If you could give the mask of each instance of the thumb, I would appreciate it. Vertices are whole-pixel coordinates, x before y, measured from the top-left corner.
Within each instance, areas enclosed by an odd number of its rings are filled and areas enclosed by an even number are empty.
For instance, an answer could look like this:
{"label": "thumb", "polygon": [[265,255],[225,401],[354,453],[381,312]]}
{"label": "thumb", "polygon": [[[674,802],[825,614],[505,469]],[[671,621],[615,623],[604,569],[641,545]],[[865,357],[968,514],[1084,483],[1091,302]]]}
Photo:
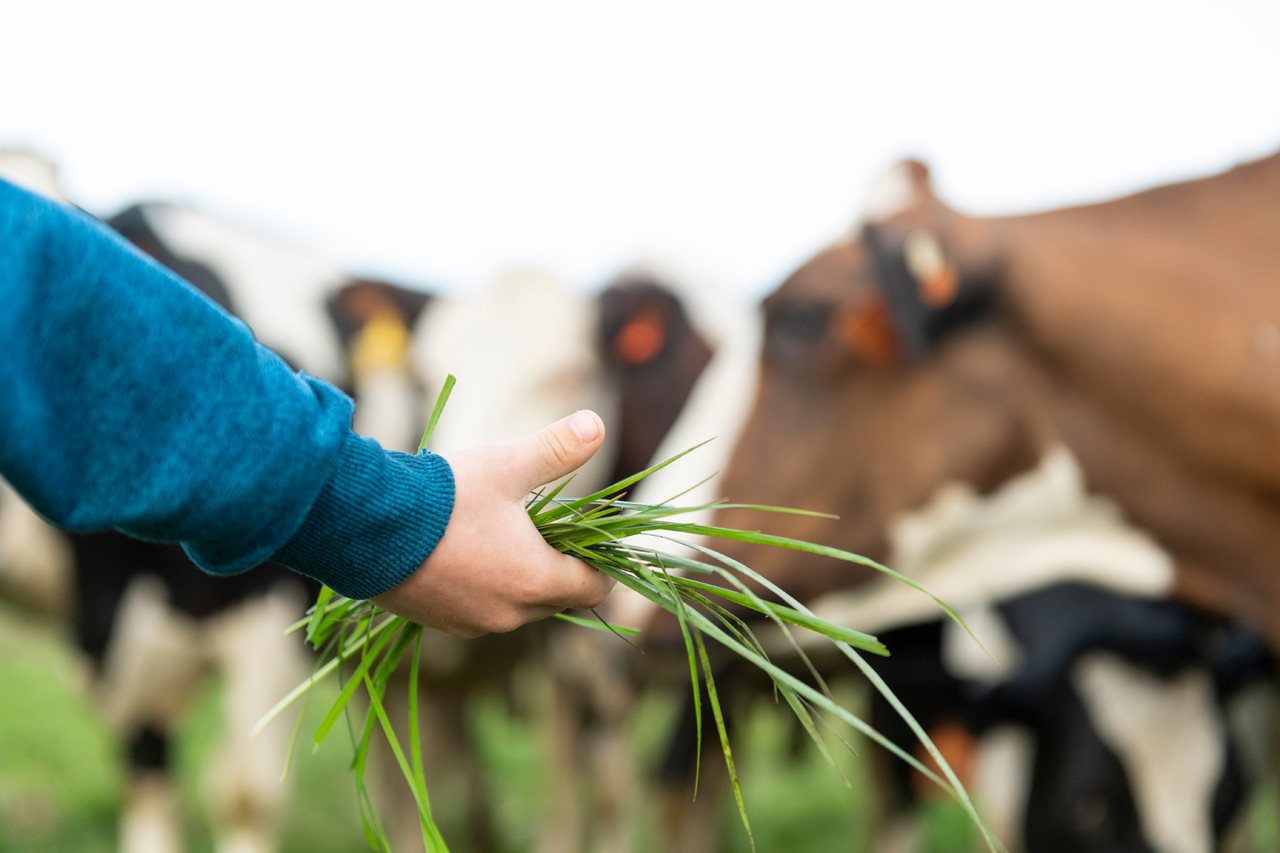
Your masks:
{"label": "thumb", "polygon": [[520,490],[521,497],[540,486],[569,474],[586,463],[602,444],[605,431],[603,423],[597,414],[588,410],[581,410],[534,433],[512,442],[511,474],[513,482]]}

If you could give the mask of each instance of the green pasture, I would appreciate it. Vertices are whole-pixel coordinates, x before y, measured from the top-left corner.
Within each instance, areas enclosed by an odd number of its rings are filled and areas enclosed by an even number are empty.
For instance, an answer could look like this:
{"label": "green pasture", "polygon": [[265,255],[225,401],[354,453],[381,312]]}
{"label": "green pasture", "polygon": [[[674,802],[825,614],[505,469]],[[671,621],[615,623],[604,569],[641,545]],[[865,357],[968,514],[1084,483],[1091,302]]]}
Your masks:
{"label": "green pasture", "polygon": [[[79,698],[76,659],[53,629],[0,608],[0,853],[108,853],[113,850],[122,769],[115,744],[93,709]],[[848,789],[802,734],[797,738],[789,709],[753,711],[735,735],[735,748],[752,823],[760,851],[868,851],[872,785],[863,758],[872,747],[852,740],[859,756],[836,752],[852,787]],[[495,700],[477,701],[471,723],[479,734],[482,765],[494,792],[499,849],[514,852],[532,849],[546,794],[546,748],[529,724]],[[293,772],[295,795],[284,838],[284,851],[350,853],[364,848],[341,738],[332,738],[317,754],[300,745]],[[202,853],[213,848],[200,811],[200,775],[219,726],[216,685],[193,711],[175,748],[191,851]],[[661,752],[663,733],[675,709],[670,696],[647,699],[636,710],[631,725],[631,756],[639,772],[650,772]],[[972,831],[960,809],[940,804],[925,820],[924,850],[951,853],[974,849]],[[1259,796],[1253,815],[1255,850],[1280,850],[1275,791]],[[445,832],[457,851],[466,851],[465,830],[452,807],[461,801],[461,792],[437,785],[431,791]],[[641,796],[628,813],[637,850],[656,850],[657,804]],[[722,851],[749,850],[732,804],[725,801],[721,819]],[[315,701],[308,713],[313,726],[327,701]]]}

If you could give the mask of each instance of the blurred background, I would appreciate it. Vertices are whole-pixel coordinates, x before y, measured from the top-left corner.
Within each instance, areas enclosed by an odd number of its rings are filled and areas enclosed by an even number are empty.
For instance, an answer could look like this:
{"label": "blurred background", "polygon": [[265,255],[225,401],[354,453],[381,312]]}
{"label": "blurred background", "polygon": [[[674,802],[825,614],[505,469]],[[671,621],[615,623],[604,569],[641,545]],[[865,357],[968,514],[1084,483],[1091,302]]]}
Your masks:
{"label": "blurred background", "polygon": [[1015,3],[652,3],[626,10],[585,2],[443,4],[378,0],[364,5],[263,3],[173,4],[132,0],[108,4],[65,2],[10,4],[1,67],[9,83],[0,94],[0,139],[36,149],[59,164],[70,196],[97,213],[153,198],[187,201],[328,253],[347,267],[457,288],[513,263],[539,263],[580,287],[592,286],[634,258],[659,254],[753,296],[763,295],[806,253],[847,227],[873,180],[902,155],[927,157],[952,205],[977,213],[1011,212],[1104,198],[1161,182],[1214,171],[1272,148],[1280,120],[1268,105],[1280,68],[1272,38],[1280,23],[1274,4],[1085,3],[1055,12]]}
{"label": "blurred background", "polygon": [[[446,371],[462,378],[439,439],[448,448],[520,433],[585,404],[621,425],[589,478],[615,476],[713,433],[732,437],[752,396],[760,301],[821,246],[851,233],[882,175],[906,156],[928,161],[936,194],[958,211],[990,217],[1092,202],[1223,170],[1277,150],[1280,8],[1274,3],[1193,4],[1084,2],[1053,9],[1021,3],[650,2],[633,8],[568,0],[463,3],[81,2],[7,3],[0,18],[0,173],[60,197],[102,219],[199,286],[216,281],[261,339],[301,368],[340,384],[358,399],[357,427],[391,447],[412,448],[429,400]],[[304,737],[287,786],[276,785],[288,732],[251,744],[246,725],[308,671],[308,657],[278,635],[310,595],[283,576],[211,593],[174,551],[131,551],[99,541],[69,543],[41,528],[8,492],[0,493],[0,851],[353,850],[364,846],[341,738],[311,754]],[[671,850],[670,826],[683,827],[685,850],[749,850],[730,799],[708,795],[705,816],[674,815],[658,772],[678,775],[669,734],[682,717],[680,681],[548,629],[516,639],[533,660],[496,641],[463,647],[435,637],[427,692],[442,708],[434,735],[439,762],[437,813],[457,850]],[[849,789],[776,704],[742,699],[738,737],[744,792],[760,850],[978,850],[962,811],[936,798],[915,798],[909,832],[868,743],[835,731],[828,737]],[[1280,850],[1275,780],[1249,785],[1232,850]],[[1150,836],[1089,849],[1211,850],[1211,840],[1148,844]],[[728,465],[728,441],[682,484]],[[1128,792],[1106,808],[1160,809]],[[873,712],[861,688],[837,685],[853,706]],[[693,389],[702,370],[711,373],[716,398]],[[246,676],[265,656],[283,662],[265,675]],[[138,674],[173,670],[179,688]],[[1014,838],[1012,849],[1069,849]],[[695,341],[666,363],[671,341]],[[1081,819],[1104,823],[1093,800]],[[606,686],[581,683],[599,666]],[[303,732],[321,715],[308,707]]]}

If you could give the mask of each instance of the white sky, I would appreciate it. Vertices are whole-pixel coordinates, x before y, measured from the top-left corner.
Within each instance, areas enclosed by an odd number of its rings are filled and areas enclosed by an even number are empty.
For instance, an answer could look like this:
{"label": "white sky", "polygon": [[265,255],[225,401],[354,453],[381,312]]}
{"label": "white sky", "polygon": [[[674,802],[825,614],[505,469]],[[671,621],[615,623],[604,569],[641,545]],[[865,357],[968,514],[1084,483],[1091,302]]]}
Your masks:
{"label": "white sky", "polygon": [[662,257],[716,282],[752,295],[766,292],[798,261],[851,223],[875,175],[905,153],[926,158],[945,199],[972,212],[1005,212],[1101,198],[1162,181],[1208,172],[1280,147],[1280,3],[1071,2],[785,2],[658,0],[623,5],[596,0],[282,2],[230,0],[198,5],[166,0],[4,0],[0,7],[0,143],[33,146],[59,161],[71,197],[99,214],[147,197],[187,201],[328,252],[351,267],[428,284],[463,287],[512,262],[538,262],[578,286],[591,287],[636,257]]}

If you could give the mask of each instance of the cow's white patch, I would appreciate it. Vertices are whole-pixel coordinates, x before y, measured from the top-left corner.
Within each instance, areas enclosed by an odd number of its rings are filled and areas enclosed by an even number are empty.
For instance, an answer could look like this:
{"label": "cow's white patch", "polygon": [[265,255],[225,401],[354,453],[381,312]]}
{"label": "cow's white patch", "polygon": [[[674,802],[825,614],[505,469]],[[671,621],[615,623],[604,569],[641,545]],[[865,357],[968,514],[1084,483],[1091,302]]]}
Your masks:
{"label": "cow's white patch", "polygon": [[278,720],[254,738],[251,731],[264,713],[308,674],[308,659],[295,637],[285,635],[284,629],[305,606],[299,585],[278,585],[265,595],[257,596],[209,621],[202,644],[224,681],[223,723],[210,783],[206,788],[207,808],[214,821],[219,853],[266,853],[277,848],[279,830],[289,789],[280,782],[280,771],[287,763],[291,727],[289,719]]}
{"label": "cow's white patch", "polygon": [[378,368],[359,375],[353,428],[357,433],[376,439],[384,448],[409,452],[416,450],[421,434],[416,425],[426,426],[422,411],[424,398],[406,371],[394,368]]}
{"label": "cow's white patch", "polygon": [[[579,409],[592,408],[609,424],[618,405],[597,351],[598,315],[593,298],[569,289],[548,274],[532,269],[510,270],[477,291],[438,298],[429,305],[414,327],[411,355],[413,365],[426,384],[430,404],[448,372],[456,375],[458,381],[432,441],[432,449],[454,450],[531,433]],[[585,492],[603,483],[611,453],[608,443],[575,477],[574,492]]]}
{"label": "cow's white patch", "polygon": [[873,224],[885,221],[897,214],[909,209],[916,203],[915,188],[910,169],[906,164],[898,164],[881,175],[874,183],[863,210],[862,221]]}
{"label": "cow's white patch", "polygon": [[[278,780],[287,755],[290,727],[287,720],[278,721],[253,739],[250,733],[256,721],[285,693],[307,676],[307,660],[298,642],[283,632],[305,605],[297,586],[276,588],[207,620],[195,620],[172,611],[163,585],[156,578],[143,576],[132,581],[122,601],[98,686],[104,712],[117,731],[127,733],[147,724],[166,731],[185,712],[207,672],[215,668],[224,680],[224,720],[220,742],[214,752],[217,767],[209,794],[217,831],[238,844],[260,844],[253,849],[273,849],[287,791]],[[126,818],[125,838],[161,838],[165,830],[164,801],[168,779],[157,775],[144,780],[136,813]],[[121,849],[146,850],[182,849],[162,846],[126,846]]]}
{"label": "cow's white patch", "polygon": [[1213,686],[1208,673],[1200,669],[1190,670],[1166,681],[1110,655],[1096,654],[1084,658],[1073,667],[1072,679],[1101,738],[1116,753],[1128,776],[1144,835],[1156,849],[1169,853],[1200,853],[1214,848],[1210,808],[1215,788],[1224,766],[1222,723],[1217,712]]}
{"label": "cow's white patch", "polygon": [[[1162,597],[1173,583],[1173,561],[1148,535],[1126,523],[1112,500],[1086,493],[1079,465],[1068,451],[1061,448],[1049,452],[1038,467],[1012,480],[985,499],[966,486],[952,484],[940,490],[931,502],[891,526],[889,565],[923,584],[928,590],[959,610],[981,607],[1057,583],[1075,581],[1138,597]],[[834,593],[810,605],[821,617],[874,632],[935,619],[939,613],[933,600],[889,578],[867,589]]]}
{"label": "cow's white patch", "polygon": [[324,304],[325,296],[342,285],[348,278],[339,266],[325,257],[269,240],[204,214],[176,206],[154,203],[143,208],[149,224],[174,253],[212,268],[228,287],[237,311],[262,343],[280,352],[307,373],[332,381],[340,380],[342,367],[339,341]]}
{"label": "cow's white patch", "polygon": [[0,149],[0,177],[28,190],[66,204],[68,200],[63,191],[59,180],[57,167],[51,162],[30,151],[19,149]]}
{"label": "cow's white patch", "polygon": [[24,608],[50,616],[64,617],[70,614],[72,574],[74,556],[69,543],[63,535],[51,527],[29,508],[4,480],[0,478],[0,597],[16,602]]}
{"label": "cow's white patch", "polygon": [[125,794],[118,842],[121,853],[179,853],[184,849],[181,812],[177,792],[169,779],[161,774],[148,774],[129,780]]}
{"label": "cow's white patch", "polygon": [[1020,726],[1009,725],[997,727],[984,735],[978,745],[974,770],[974,779],[971,792],[982,815],[995,836],[1016,850],[1021,846],[1018,842],[1023,833],[1026,807],[1031,787],[1031,776],[1034,757],[1034,744],[1031,732]]}
{"label": "cow's white patch", "polygon": [[156,577],[140,576],[132,581],[122,597],[98,686],[105,715],[118,731],[125,732],[148,723],[163,728],[177,719],[190,703],[207,664],[199,626],[194,620],[176,613],[170,608],[165,588]]}
{"label": "cow's white patch", "polygon": [[941,657],[946,670],[955,677],[988,684],[998,683],[1019,670],[1022,662],[1022,647],[999,613],[991,605],[980,605],[962,610],[958,614],[982,644],[981,648],[955,621],[947,620],[943,624]]}

